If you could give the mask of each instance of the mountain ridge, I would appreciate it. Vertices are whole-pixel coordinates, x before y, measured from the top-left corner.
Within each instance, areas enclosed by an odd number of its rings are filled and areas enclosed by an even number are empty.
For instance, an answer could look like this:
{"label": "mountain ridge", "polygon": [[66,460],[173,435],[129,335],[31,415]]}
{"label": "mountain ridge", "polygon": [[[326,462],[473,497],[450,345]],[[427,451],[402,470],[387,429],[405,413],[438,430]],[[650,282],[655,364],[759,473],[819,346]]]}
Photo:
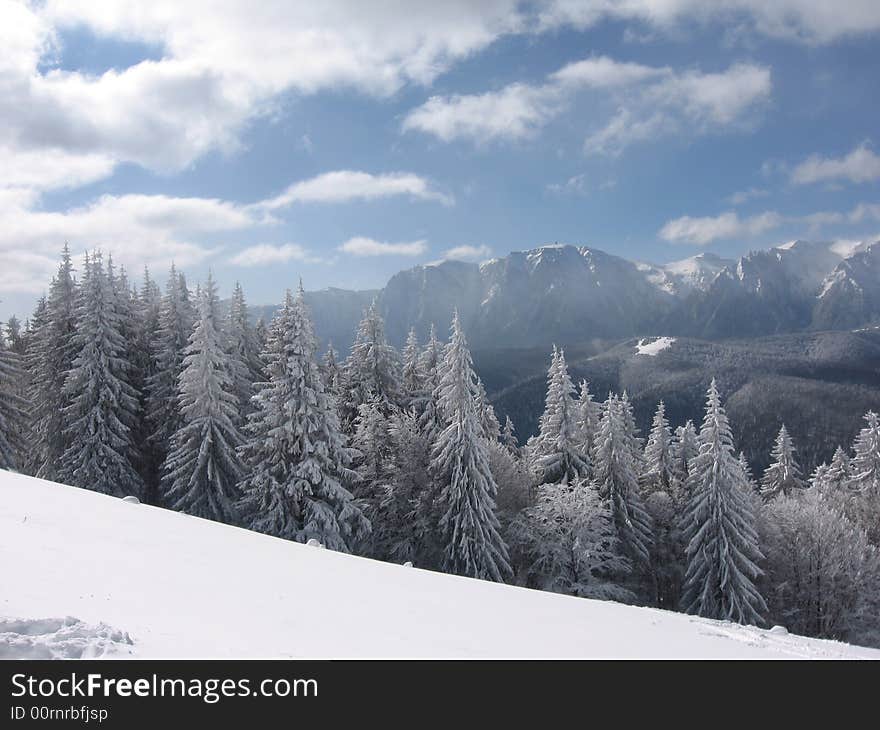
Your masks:
{"label": "mountain ridge", "polygon": [[[381,290],[353,291],[335,288],[306,293],[322,344],[331,341],[343,355],[348,351],[363,309],[375,301],[385,319],[389,341],[401,347],[411,326],[423,341],[433,323],[442,336],[456,308],[474,347],[531,347],[667,334],[712,339],[763,336],[794,332],[859,328],[880,321],[880,248],[875,241],[815,241],[796,240],[768,249],[752,251],[734,260],[706,252],[661,265],[626,259],[590,246],[550,244],[477,263],[452,260],[415,266],[393,275]],[[276,306],[254,307],[254,316],[270,316]]]}

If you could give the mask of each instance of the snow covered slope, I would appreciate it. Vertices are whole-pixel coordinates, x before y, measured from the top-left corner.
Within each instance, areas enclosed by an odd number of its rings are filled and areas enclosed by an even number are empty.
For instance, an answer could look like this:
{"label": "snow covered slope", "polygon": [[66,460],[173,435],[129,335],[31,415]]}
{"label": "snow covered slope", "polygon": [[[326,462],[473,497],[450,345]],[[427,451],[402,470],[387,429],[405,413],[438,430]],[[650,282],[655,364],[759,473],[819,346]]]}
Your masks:
{"label": "snow covered slope", "polygon": [[880,658],[878,651],[617,604],[566,597],[397,566],[300,545],[180,514],[5,472],[0,472],[0,615],[14,619],[0,622],[0,654],[7,656],[268,657],[849,657]]}

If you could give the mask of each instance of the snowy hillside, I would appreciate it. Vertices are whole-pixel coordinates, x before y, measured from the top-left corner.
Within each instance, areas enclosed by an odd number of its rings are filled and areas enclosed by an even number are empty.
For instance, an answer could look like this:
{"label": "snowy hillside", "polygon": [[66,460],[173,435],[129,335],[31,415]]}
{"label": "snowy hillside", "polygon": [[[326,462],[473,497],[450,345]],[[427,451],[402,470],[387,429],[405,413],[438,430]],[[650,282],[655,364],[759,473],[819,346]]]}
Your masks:
{"label": "snowy hillside", "polygon": [[289,542],[176,513],[0,471],[0,549],[4,574],[0,609],[0,656],[239,657],[588,657],[880,658],[880,651],[705,620],[661,611],[566,597],[386,564]]}

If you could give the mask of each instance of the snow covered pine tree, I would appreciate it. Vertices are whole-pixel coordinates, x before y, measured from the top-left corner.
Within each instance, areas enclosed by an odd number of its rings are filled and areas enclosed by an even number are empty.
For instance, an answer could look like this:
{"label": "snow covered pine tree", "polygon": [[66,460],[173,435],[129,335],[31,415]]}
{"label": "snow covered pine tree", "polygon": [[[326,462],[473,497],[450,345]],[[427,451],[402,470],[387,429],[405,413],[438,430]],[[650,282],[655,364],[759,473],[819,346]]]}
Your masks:
{"label": "snow covered pine tree", "polygon": [[442,515],[440,524],[444,545],[443,570],[452,573],[501,582],[511,575],[507,548],[500,534],[495,502],[497,488],[490,470],[481,424],[476,409],[478,389],[469,351],[457,312],[454,312],[451,335],[440,370],[440,381],[437,394],[439,409],[447,425],[438,437],[433,450],[432,469],[443,486],[439,496],[439,508]]}
{"label": "snow covered pine tree", "polygon": [[577,424],[577,412],[574,387],[568,373],[563,350],[554,347],[548,375],[548,386],[544,411],[540,421],[540,430],[531,453],[533,468],[544,484],[570,484],[589,475],[590,467],[589,458],[582,452]]}
{"label": "snow covered pine tree", "polygon": [[708,390],[706,412],[700,434],[700,453],[693,459],[689,479],[689,490],[692,495],[684,521],[683,530],[687,541],[687,570],[685,580],[683,604],[687,612],[711,618],[751,624],[761,623],[767,607],[754,582],[762,574],[757,564],[762,558],[754,525],[754,516],[742,468],[734,452],[728,420],[714,378]]}
{"label": "snow covered pine tree", "polygon": [[77,353],[64,384],[64,393],[71,403],[64,408],[65,433],[68,445],[61,459],[61,478],[65,483],[116,496],[141,496],[143,484],[134,466],[138,451],[130,436],[137,421],[138,394],[129,381],[131,365],[126,358],[126,343],[121,332],[122,323],[115,296],[103,265],[101,254],[97,252],[85,260],[83,279],[76,310],[77,316],[76,333],[73,340]]}
{"label": "snow covered pine tree", "polygon": [[243,440],[236,426],[240,404],[229,371],[227,356],[218,327],[218,302],[215,284],[210,273],[202,291],[198,318],[187,348],[179,381],[179,400],[182,424],[171,440],[171,448],[163,468],[164,502],[176,509],[201,517],[231,524],[237,524],[238,514],[236,504],[240,497],[237,485],[244,473],[237,451]]}
{"label": "snow covered pine tree", "polygon": [[242,449],[247,475],[239,485],[243,493],[240,509],[245,524],[257,531],[302,542],[315,538],[329,549],[349,552],[369,534],[370,525],[343,482],[356,478],[350,467],[352,453],[340,428],[335,399],[326,392],[316,356],[316,344],[301,284],[295,301],[288,290],[283,307],[272,321],[267,346],[266,383],[261,384],[254,398],[255,411],[249,416],[245,444]]}
{"label": "snow covered pine tree", "polygon": [[761,492],[766,499],[771,499],[781,494],[787,496],[807,486],[802,477],[802,473],[795,456],[796,451],[791,438],[784,424],[783,424],[778,434],[771,456],[772,462],[763,475],[761,482],[762,487]]}

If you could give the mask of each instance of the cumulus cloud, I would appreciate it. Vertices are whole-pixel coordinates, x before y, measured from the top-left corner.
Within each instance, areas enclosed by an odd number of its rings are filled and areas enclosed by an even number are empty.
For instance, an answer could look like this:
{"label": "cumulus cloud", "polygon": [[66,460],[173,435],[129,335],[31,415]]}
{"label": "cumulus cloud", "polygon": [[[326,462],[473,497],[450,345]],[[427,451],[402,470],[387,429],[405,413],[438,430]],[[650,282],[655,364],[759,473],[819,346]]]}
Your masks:
{"label": "cumulus cloud", "polygon": [[868,221],[880,221],[880,203],[859,203],[848,211],[819,211],[803,215],[784,216],[775,211],[767,211],[753,216],[741,217],[735,212],[728,211],[716,216],[697,217],[685,216],[669,221],[657,232],[660,238],[669,242],[706,245],[717,240],[741,238],[746,239],[755,237],[786,224],[802,226],[813,232],[830,225],[856,225]]}
{"label": "cumulus cloud", "polygon": [[475,95],[434,96],[406,115],[402,127],[404,131],[415,130],[431,134],[445,142],[463,138],[482,143],[500,139],[509,140],[520,139],[533,135],[538,129],[558,112],[558,95],[555,89],[515,83],[498,91]]}
{"label": "cumulus cloud", "polygon": [[475,261],[483,260],[491,256],[491,249],[486,245],[472,246],[474,245],[461,245],[445,250],[442,254],[441,260],[452,260]]}
{"label": "cumulus cloud", "polygon": [[386,197],[403,196],[421,200],[436,201],[448,205],[453,202],[451,197],[432,189],[428,181],[424,178],[411,173],[397,172],[375,175],[360,171],[343,170],[325,173],[304,181],[294,183],[279,195],[261,202],[257,205],[269,210],[276,210],[297,203],[319,202],[324,203],[338,203],[359,200],[367,201]]}
{"label": "cumulus cloud", "polygon": [[576,93],[590,91],[603,95],[615,111],[601,127],[587,136],[584,149],[592,153],[616,154],[629,144],[677,132],[684,128],[700,133],[747,125],[752,121],[751,113],[769,98],[772,86],[769,68],[750,64],[735,64],[723,72],[707,73],[692,70],[680,72],[667,67],[652,67],[599,56],[572,63],[549,75],[542,84],[513,83],[496,91],[470,95],[435,96],[408,113],[402,124],[403,130],[427,133],[447,142],[462,138],[481,144],[502,140],[518,140],[535,135],[541,128],[566,110]]}
{"label": "cumulus cloud", "polygon": [[146,263],[164,267],[171,259],[182,266],[201,263],[217,250],[202,241],[210,234],[244,230],[260,224],[246,208],[227,201],[204,198],[178,198],[161,195],[105,195],[85,205],[62,211],[48,211],[38,208],[36,192],[20,189],[0,190],[0,269],[12,267],[21,281],[11,283],[8,276],[0,280],[0,290],[40,291],[46,286],[48,261],[54,261],[63,243],[67,240],[75,254],[94,247],[112,251],[117,261],[131,268],[138,268]]}
{"label": "cumulus cloud", "polygon": [[[505,35],[534,33],[566,26],[587,27],[610,17],[663,28],[690,21],[748,24],[761,34],[820,42],[880,30],[880,5],[872,0],[856,0],[834,5],[818,0],[729,0],[709,4],[696,0],[556,0],[535,4],[515,0],[453,1],[413,0],[402,13],[398,4],[340,0],[314,3],[268,0],[261,2],[199,0],[126,3],[103,0],[81,3],[56,0],[34,3],[0,0],[0,113],[4,121],[0,147],[14,150],[19,178],[31,186],[58,186],[63,175],[36,168],[26,155],[55,152],[71,173],[66,186],[108,175],[117,164],[127,162],[168,173],[184,169],[210,150],[237,150],[240,133],[254,117],[273,112],[282,93],[310,94],[338,87],[384,98],[408,84],[428,85],[456,63],[479,52]],[[565,89],[589,87],[608,90],[663,82],[665,70],[601,58],[572,63],[538,85],[519,84],[477,96],[434,97],[408,116],[404,127],[429,131],[441,138],[520,138],[534,132],[565,105]],[[52,68],[52,60],[69,30],[83,28],[102,38],[148,44],[161,50],[159,57],[97,74]],[[719,125],[739,115],[739,101],[749,89],[733,90],[730,78],[685,74],[667,89],[678,90],[679,103]],[[661,124],[630,109],[630,135]]]}
{"label": "cumulus cloud", "polygon": [[[42,4],[0,0],[0,116],[5,120],[0,135],[0,148],[17,157],[18,179],[41,189],[57,185],[62,174],[35,168],[33,156],[55,152],[71,173],[68,186],[109,175],[117,164],[127,162],[165,173],[183,170],[210,150],[236,151],[240,133],[252,118],[272,112],[281,93],[292,91],[305,95],[332,88],[347,88],[378,97],[391,95],[407,84],[427,84],[459,60],[485,48],[503,34],[523,31],[524,19],[516,0],[412,2],[404,14],[396,4],[369,4],[355,0],[303,3],[194,0],[183,4],[176,0],[124,3],[102,0],[86,3],[48,0]],[[98,73],[53,69],[52,62],[68,30],[85,28],[100,37],[149,44],[161,50],[161,57]]]}
{"label": "cumulus cloud", "polygon": [[424,254],[428,249],[426,240],[420,240],[409,242],[388,243],[379,241],[366,237],[353,237],[342,244],[338,247],[340,251],[359,257],[392,256],[418,256]]}
{"label": "cumulus cloud", "polygon": [[658,79],[646,85],[624,90],[618,97],[618,111],[603,127],[587,136],[584,149],[589,153],[617,154],[631,144],[687,130],[688,134],[703,134],[730,129],[748,128],[754,124],[756,113],[770,97],[772,86],[771,74],[768,68],[751,64],[735,64],[724,71],[715,73],[704,73],[696,71],[676,72],[668,70]]}
{"label": "cumulus cloud", "polygon": [[298,244],[291,243],[281,245],[261,244],[247,247],[229,259],[229,263],[237,266],[248,267],[255,267],[287,262],[293,260],[315,263],[320,260],[312,257],[306,249]]}
{"label": "cumulus cloud", "polygon": [[704,0],[552,0],[541,8],[539,17],[542,28],[553,28],[570,25],[581,28],[591,27],[606,19],[641,22],[663,32],[695,24],[730,26],[737,25],[765,36],[815,44],[832,42],[844,37],[870,34],[880,30],[880,6],[873,0],[855,0],[835,4],[820,0],[722,0],[708,3]]}
{"label": "cumulus cloud", "polygon": [[675,243],[687,243],[699,245],[706,245],[716,240],[755,236],[779,226],[784,221],[777,212],[769,211],[758,215],[742,218],[736,212],[728,211],[717,216],[697,217],[685,216],[669,221],[663,226],[658,235],[664,240]]}
{"label": "cumulus cloud", "polygon": [[821,182],[848,181],[854,183],[861,183],[874,181],[880,179],[880,156],[873,152],[866,141],[841,158],[831,158],[813,155],[794,167],[790,176],[791,181],[796,184],[808,184]]}

